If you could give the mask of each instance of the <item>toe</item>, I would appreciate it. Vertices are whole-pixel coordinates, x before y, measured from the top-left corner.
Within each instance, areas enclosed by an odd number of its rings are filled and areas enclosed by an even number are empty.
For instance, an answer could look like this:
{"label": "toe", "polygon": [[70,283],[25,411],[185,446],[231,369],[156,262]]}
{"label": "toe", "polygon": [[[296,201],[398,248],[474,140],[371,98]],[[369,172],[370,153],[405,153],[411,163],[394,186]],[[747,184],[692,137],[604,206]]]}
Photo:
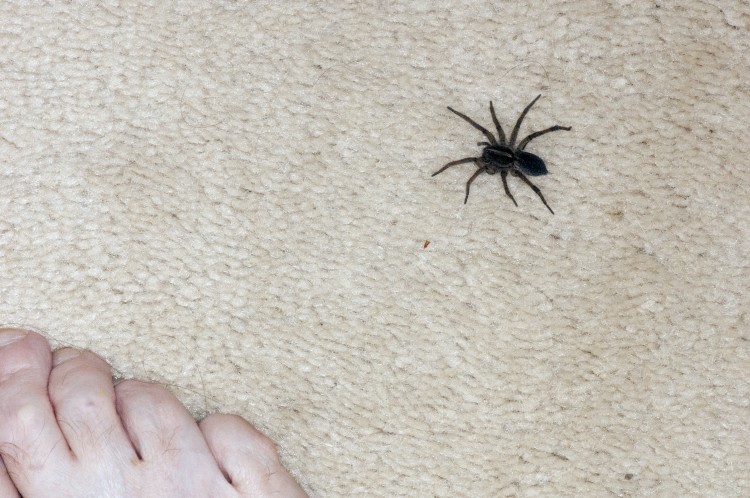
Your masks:
{"label": "toe", "polygon": [[161,386],[145,382],[129,380],[115,385],[118,412],[128,435],[148,471],[154,474],[168,475],[177,474],[190,477],[177,483],[172,483],[179,496],[189,496],[194,494],[196,489],[210,489],[209,496],[231,496],[233,489],[223,477],[197,424],[189,412],[174,396]]}
{"label": "toe", "polygon": [[0,458],[0,496],[10,498],[16,498],[20,496],[17,491],[13,483],[8,474],[3,462],[2,458]]}
{"label": "toe", "polygon": [[84,463],[108,461],[113,463],[137,461],[137,456],[121,424],[115,408],[115,398],[110,366],[102,359],[93,353],[70,348],[64,348],[53,353],[53,366],[49,379],[49,396],[54,407],[58,423],[73,454]]}
{"label": "toe", "polygon": [[145,461],[162,457],[165,450],[173,450],[175,444],[198,451],[208,449],[192,416],[176,398],[164,388],[158,385],[134,380],[126,380],[116,385],[117,409],[128,434],[141,458]]}
{"label": "toe", "polygon": [[62,474],[72,459],[68,446],[59,428],[47,394],[47,387],[51,364],[51,353],[46,339],[34,332],[17,329],[0,329],[0,455],[19,492],[30,495],[34,493],[33,483],[39,480],[46,480]]}
{"label": "toe", "polygon": [[234,487],[244,495],[263,497],[269,496],[308,497],[280,462],[275,446],[271,440],[257,430],[243,418],[232,415],[215,414],[204,419],[199,425],[220,468]]}

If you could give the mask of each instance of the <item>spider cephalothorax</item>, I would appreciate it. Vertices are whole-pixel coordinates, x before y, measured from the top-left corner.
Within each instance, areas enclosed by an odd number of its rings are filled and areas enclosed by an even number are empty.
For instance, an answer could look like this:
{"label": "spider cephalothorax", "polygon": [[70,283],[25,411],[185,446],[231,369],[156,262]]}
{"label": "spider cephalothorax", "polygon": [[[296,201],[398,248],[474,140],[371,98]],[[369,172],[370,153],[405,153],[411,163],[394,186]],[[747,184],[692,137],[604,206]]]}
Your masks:
{"label": "spider cephalothorax", "polygon": [[476,145],[484,147],[480,157],[470,157],[450,162],[434,173],[433,177],[452,166],[473,162],[479,167],[466,183],[466,194],[464,204],[468,199],[471,184],[482,171],[491,175],[500,172],[505,192],[517,206],[516,202],[507,185],[507,176],[509,172],[523,180],[540,198],[553,215],[554,212],[547,203],[541,192],[526,176],[538,176],[547,174],[547,169],[543,160],[539,157],[524,150],[531,140],[547,133],[560,130],[571,130],[571,127],[556,125],[538,132],[531,133],[516,145],[516,140],[522,121],[530,109],[541,96],[540,94],[523,110],[514,127],[509,140],[506,140],[504,132],[496,116],[492,102],[490,102],[490,112],[498,134],[497,140],[492,133],[465,115],[448,106],[449,110],[465,120],[485,135],[490,142],[480,142]]}

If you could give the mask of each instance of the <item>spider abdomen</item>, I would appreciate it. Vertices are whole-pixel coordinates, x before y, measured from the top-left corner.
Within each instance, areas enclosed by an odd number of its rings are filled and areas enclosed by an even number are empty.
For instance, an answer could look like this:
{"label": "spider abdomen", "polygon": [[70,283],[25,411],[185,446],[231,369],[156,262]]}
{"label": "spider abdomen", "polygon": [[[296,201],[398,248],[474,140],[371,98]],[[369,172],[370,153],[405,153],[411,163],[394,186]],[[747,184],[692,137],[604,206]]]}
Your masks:
{"label": "spider abdomen", "polygon": [[542,159],[534,154],[524,151],[516,151],[516,164],[518,169],[523,173],[530,176],[537,176],[546,175],[548,172],[546,165]]}

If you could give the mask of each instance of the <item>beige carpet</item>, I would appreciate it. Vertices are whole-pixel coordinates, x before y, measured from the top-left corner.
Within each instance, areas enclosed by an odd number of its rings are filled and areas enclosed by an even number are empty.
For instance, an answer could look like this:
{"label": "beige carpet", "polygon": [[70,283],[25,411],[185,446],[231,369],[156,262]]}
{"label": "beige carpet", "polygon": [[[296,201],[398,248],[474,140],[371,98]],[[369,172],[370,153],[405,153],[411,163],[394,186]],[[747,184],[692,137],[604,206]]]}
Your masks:
{"label": "beige carpet", "polygon": [[[750,5],[739,1],[635,2],[485,2],[448,0],[437,2],[160,2],[0,2],[0,322],[34,326],[60,344],[91,348],[108,359],[123,377],[147,378],[169,385],[198,417],[216,411],[241,413],[276,440],[285,463],[315,497],[689,496],[750,497],[750,185],[748,125],[750,118]],[[429,175],[448,161],[477,154],[481,134],[445,108],[448,104],[490,127],[489,99],[508,130],[525,105],[542,92],[521,133],[561,124],[574,129],[537,138],[527,149],[546,159],[551,175],[534,179],[557,214],[551,215],[531,190],[515,177],[509,182],[519,207],[505,197],[499,175],[477,178],[467,205],[461,204],[472,165],[457,166],[432,179]]]}

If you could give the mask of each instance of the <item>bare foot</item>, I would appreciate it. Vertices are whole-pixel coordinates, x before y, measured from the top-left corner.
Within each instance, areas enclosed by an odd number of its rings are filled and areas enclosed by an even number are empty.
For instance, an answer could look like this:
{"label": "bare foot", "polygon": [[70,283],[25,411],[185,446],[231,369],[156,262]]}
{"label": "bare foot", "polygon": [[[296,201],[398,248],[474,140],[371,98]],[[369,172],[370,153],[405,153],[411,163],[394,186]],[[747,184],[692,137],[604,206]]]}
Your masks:
{"label": "bare foot", "polygon": [[197,424],[181,403],[161,386],[137,381],[124,381],[113,387],[110,366],[94,353],[67,348],[51,353],[47,340],[36,332],[0,328],[0,497],[171,497],[307,497],[305,493],[280,463],[273,443],[242,418],[230,415],[212,415]]}

